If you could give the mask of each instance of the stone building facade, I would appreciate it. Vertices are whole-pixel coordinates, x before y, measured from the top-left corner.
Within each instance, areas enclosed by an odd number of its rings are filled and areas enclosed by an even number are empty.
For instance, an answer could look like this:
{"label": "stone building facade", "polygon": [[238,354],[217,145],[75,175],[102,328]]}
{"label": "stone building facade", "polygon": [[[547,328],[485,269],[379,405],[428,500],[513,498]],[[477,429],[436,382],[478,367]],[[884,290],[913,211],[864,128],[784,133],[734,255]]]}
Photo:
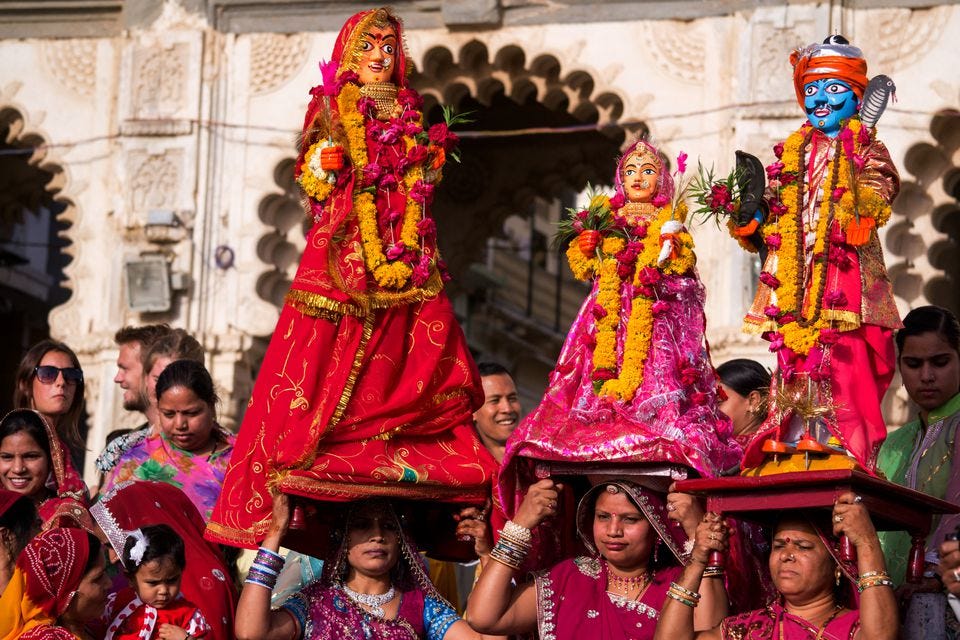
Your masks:
{"label": "stone building facade", "polygon": [[[208,350],[208,364],[223,394],[222,421],[236,425],[297,263],[306,223],[292,179],[295,144],[310,88],[319,82],[318,61],[328,57],[343,19],[366,4],[280,0],[70,0],[52,10],[42,1],[0,4],[0,317],[7,330],[0,381],[8,390],[19,353],[46,332],[69,343],[79,353],[87,379],[88,447],[97,452],[109,430],[136,421],[120,409],[112,334],[122,325],[162,321],[193,331]],[[841,31],[865,52],[871,71],[895,78],[899,99],[882,118],[879,130],[902,174],[903,189],[882,239],[901,312],[929,301],[960,311],[958,240],[960,233],[960,83],[956,45],[960,38],[960,6],[913,1],[773,2],[458,0],[401,1],[393,4],[406,21],[415,87],[426,96],[428,115],[437,120],[441,103],[473,111],[475,122],[463,129],[463,164],[450,168],[435,207],[442,248],[453,270],[452,296],[477,358],[501,360],[518,374],[528,409],[537,400],[570,321],[585,293],[549,245],[553,223],[588,185],[609,185],[618,148],[638,134],[648,132],[670,157],[682,150],[725,173],[737,148],[771,161],[771,146],[803,121],[795,101],[787,55],[795,47]],[[757,265],[723,233],[706,224],[695,229],[700,272],[708,291],[709,334],[715,362],[742,355],[767,358],[765,345],[740,333],[740,319],[750,299]],[[901,420],[904,409],[891,395],[890,422]]]}

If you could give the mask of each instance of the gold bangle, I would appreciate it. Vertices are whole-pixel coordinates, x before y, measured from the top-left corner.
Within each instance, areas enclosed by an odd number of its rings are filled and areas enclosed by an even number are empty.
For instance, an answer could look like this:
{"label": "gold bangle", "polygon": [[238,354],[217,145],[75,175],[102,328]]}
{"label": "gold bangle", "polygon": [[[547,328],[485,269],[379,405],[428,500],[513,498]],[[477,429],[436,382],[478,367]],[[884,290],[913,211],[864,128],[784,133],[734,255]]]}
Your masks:
{"label": "gold bangle", "polygon": [[697,603],[687,599],[677,594],[670,590],[668,590],[666,594],[669,597],[692,609],[696,607]]}

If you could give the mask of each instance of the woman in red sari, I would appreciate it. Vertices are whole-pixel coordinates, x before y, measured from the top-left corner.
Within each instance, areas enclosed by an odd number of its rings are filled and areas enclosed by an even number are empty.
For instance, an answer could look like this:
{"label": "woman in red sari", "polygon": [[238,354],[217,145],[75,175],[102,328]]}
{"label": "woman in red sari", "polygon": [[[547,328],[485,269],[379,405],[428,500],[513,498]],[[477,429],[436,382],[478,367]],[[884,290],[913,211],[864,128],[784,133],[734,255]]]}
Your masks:
{"label": "woman in red sari", "polygon": [[[841,561],[836,551],[836,541],[823,533],[830,530],[830,525],[818,524],[814,516],[803,513],[781,517],[774,530],[769,565],[772,579],[780,597],[764,608],[727,618],[715,628],[695,634],[691,604],[675,598],[668,599],[663,609],[655,640],[892,640],[897,638],[899,626],[892,581],[887,573],[878,537],[867,511],[857,496],[848,492],[838,498],[832,513],[832,532],[834,536],[846,535],[857,550],[857,567]],[[681,588],[694,594],[700,587],[704,567],[692,562],[678,581]],[[720,550],[725,545],[727,532],[725,528],[714,540],[698,530],[697,545]]]}
{"label": "woman in red sari", "polygon": [[322,499],[344,500],[381,495],[483,503],[495,464],[472,431],[472,412],[483,400],[475,365],[443,288],[442,268],[429,207],[445,156],[457,139],[442,123],[424,130],[421,97],[407,86],[407,66],[400,21],[386,9],[360,12],[347,21],[337,39],[331,63],[321,65],[324,85],[313,89],[295,173],[306,196],[308,212],[315,222],[260,371],[207,535],[215,541],[254,548],[269,526],[272,500],[267,485],[277,485],[284,492]]}
{"label": "woman in red sari", "polygon": [[[525,634],[537,631],[541,640],[552,640],[588,637],[603,640],[651,640],[657,626],[660,609],[691,556],[684,552],[683,531],[667,519],[663,496],[627,480],[609,480],[596,485],[581,499],[577,512],[577,530],[589,554],[566,560],[535,574],[535,580],[515,588],[511,585],[530,543],[531,529],[547,518],[556,516],[561,487],[547,478],[531,486],[513,519],[504,528],[468,601],[467,618],[472,627],[484,633]],[[726,600],[721,580],[710,580],[697,612],[699,629],[718,624],[726,612]],[[724,525],[711,514],[697,528],[716,532]],[[694,559],[698,552],[705,562],[707,551],[694,549]]]}
{"label": "woman in red sari", "polygon": [[122,556],[127,533],[146,525],[167,524],[184,540],[186,567],[182,577],[181,590],[185,598],[197,604],[211,629],[208,637],[214,640],[228,640],[234,637],[233,624],[237,597],[218,546],[203,539],[204,523],[200,513],[184,492],[170,484],[153,481],[127,481],[119,484],[101,498],[90,510],[117,556]]}

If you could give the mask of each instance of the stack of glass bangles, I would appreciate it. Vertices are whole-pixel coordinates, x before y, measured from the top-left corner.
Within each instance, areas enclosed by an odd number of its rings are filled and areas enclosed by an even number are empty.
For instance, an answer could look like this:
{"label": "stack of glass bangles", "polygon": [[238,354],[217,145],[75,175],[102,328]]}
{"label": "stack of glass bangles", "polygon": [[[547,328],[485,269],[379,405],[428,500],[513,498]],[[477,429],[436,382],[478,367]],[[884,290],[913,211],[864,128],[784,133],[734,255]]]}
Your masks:
{"label": "stack of glass bangles", "polygon": [[701,594],[698,593],[685,588],[675,582],[671,582],[670,586],[666,595],[686,606],[693,608],[697,606],[701,598]]}
{"label": "stack of glass bangles", "polygon": [[260,547],[256,556],[248,572],[245,583],[254,584],[272,590],[276,584],[280,572],[284,565],[284,558],[277,553],[263,547]]}
{"label": "stack of glass bangles", "polygon": [[869,571],[860,575],[857,582],[858,592],[862,592],[871,587],[882,586],[895,587],[894,583],[886,571]]}
{"label": "stack of glass bangles", "polygon": [[508,520],[500,531],[497,543],[490,552],[490,558],[515,570],[519,569],[528,555],[532,545],[532,535],[531,530]]}

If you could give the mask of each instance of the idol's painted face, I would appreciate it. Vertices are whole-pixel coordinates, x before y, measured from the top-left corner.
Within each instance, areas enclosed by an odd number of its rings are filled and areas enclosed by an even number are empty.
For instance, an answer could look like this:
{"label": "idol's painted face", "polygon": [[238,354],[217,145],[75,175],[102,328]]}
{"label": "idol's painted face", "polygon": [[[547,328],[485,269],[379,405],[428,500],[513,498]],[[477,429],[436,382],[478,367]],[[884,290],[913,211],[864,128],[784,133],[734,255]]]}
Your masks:
{"label": "idol's painted face", "polygon": [[361,44],[361,57],[358,72],[360,82],[364,84],[390,81],[395,63],[398,43],[395,29],[391,27],[381,28],[373,27],[364,33]]}
{"label": "idol's painted face", "polygon": [[660,169],[647,157],[637,154],[629,156],[623,164],[621,176],[624,192],[629,202],[650,202],[656,192]]}
{"label": "idol's painted face", "polygon": [[859,103],[859,99],[848,83],[837,79],[822,79],[804,84],[804,107],[808,118],[812,125],[829,136],[834,137],[839,133],[842,122],[856,114]]}

